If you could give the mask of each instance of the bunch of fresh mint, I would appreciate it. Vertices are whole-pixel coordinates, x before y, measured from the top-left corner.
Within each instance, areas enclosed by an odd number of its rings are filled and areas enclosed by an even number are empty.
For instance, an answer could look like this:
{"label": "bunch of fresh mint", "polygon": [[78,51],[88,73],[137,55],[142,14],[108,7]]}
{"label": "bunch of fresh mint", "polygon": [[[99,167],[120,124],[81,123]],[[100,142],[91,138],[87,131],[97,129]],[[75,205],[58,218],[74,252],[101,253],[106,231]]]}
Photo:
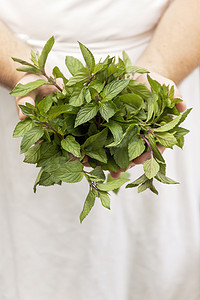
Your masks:
{"label": "bunch of fresh mint", "polygon": [[[43,85],[55,85],[59,91],[50,94],[42,99],[37,98],[34,106],[28,103],[20,106],[22,111],[27,117],[18,123],[14,131],[13,137],[23,137],[21,144],[21,153],[25,153],[24,162],[35,164],[40,170],[34,185],[34,192],[37,185],[48,186],[64,182],[71,183],[79,182],[85,177],[89,184],[89,192],[86,198],[80,217],[81,222],[87,216],[94,204],[96,198],[100,198],[102,205],[109,209],[110,205],[109,191],[117,191],[128,179],[128,174],[124,172],[118,180],[104,174],[106,170],[116,172],[121,168],[125,172],[131,161],[146,151],[150,151],[150,158],[143,163],[144,174],[133,182],[128,184],[125,188],[138,187],[138,192],[142,192],[148,188],[153,192],[158,194],[153,182],[154,178],[162,183],[171,184],[178,183],[166,176],[166,164],[164,159],[157,147],[157,143],[171,149],[175,145],[182,148],[184,141],[184,135],[188,133],[187,129],[179,126],[184,121],[191,109],[180,114],[175,105],[180,99],[174,98],[174,87],[169,88],[165,85],[161,85],[147,75],[151,90],[150,92],[145,85],[131,79],[131,75],[135,73],[148,73],[147,70],[133,66],[127,54],[123,51],[123,59],[107,56],[106,59],[95,64],[94,56],[87,47],[79,43],[86,67],[78,59],[71,56],[66,57],[65,63],[72,76],[68,81],[56,65],[51,76],[46,75],[45,66],[47,57],[54,43],[54,37],[51,37],[45,45],[41,53],[42,54],[31,52],[32,64],[17,58],[12,58],[23,65],[17,70],[41,75],[45,78],[24,85],[18,84],[10,94],[14,96],[22,96]],[[83,162],[86,156],[92,169],[85,168]],[[63,79],[63,88],[59,87],[56,82],[57,77]]]}

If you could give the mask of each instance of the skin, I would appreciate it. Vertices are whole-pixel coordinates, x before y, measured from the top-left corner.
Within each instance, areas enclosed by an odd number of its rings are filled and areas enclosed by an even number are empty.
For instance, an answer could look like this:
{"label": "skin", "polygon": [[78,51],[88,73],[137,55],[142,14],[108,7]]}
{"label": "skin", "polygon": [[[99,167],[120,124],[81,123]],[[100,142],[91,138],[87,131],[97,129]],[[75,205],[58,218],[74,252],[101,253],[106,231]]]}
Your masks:
{"label": "skin", "polygon": [[[138,66],[144,67],[150,71],[150,76],[158,81],[167,85],[175,85],[175,97],[181,97],[177,87],[178,84],[194,70],[200,63],[200,0],[174,0],[169,6],[160,20],[155,30],[152,38],[148,46],[142,54],[136,64]],[[1,68],[0,77],[0,83],[11,90],[16,84],[20,82],[24,84],[39,79],[38,75],[27,74],[16,71],[17,63],[13,62],[10,57],[14,56],[25,60],[29,60],[30,54],[30,47],[26,44],[15,37],[4,24],[0,22],[0,44],[5,46],[0,48],[0,64]],[[20,120],[25,118],[18,106],[27,102],[34,104],[34,100],[37,95],[44,96],[55,90],[55,87],[41,87],[27,95],[23,97],[17,97],[16,101]],[[149,153],[144,153],[133,161],[130,166],[131,167],[139,163],[143,163],[148,157]],[[146,75],[135,74],[134,77],[137,81],[144,83],[148,86]],[[182,102],[176,105],[181,112],[185,110],[186,104]],[[111,172],[112,177],[120,177],[121,169],[118,173]],[[161,152],[165,151],[163,146],[159,146]]]}

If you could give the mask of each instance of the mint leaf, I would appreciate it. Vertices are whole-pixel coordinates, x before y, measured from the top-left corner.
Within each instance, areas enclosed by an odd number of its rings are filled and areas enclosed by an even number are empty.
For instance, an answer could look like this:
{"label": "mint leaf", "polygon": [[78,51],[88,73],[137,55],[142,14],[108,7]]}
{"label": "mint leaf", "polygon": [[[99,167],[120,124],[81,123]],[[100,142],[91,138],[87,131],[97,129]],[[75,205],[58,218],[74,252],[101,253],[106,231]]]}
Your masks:
{"label": "mint leaf", "polygon": [[122,171],[126,171],[126,170],[130,163],[131,162],[129,158],[128,151],[128,147],[127,145],[122,147],[116,148],[113,149],[114,155],[114,159],[115,161],[118,165],[120,167],[124,170]]}
{"label": "mint leaf", "polygon": [[132,111],[130,112],[134,112],[132,113],[137,114],[142,107],[143,105],[143,100],[140,96],[132,94],[124,94],[120,96],[120,100],[124,103],[129,105],[130,107],[131,105]]}
{"label": "mint leaf", "polygon": [[89,148],[91,149],[86,149],[84,150],[84,154],[86,154],[86,155],[99,161],[105,163],[107,163],[107,156],[105,150],[101,148],[98,148],[94,147],[93,149]]}
{"label": "mint leaf", "polygon": [[51,107],[53,103],[53,101],[52,94],[50,94],[47,96],[38,103],[37,107],[41,113],[47,113]]}
{"label": "mint leaf", "polygon": [[97,184],[97,189],[101,191],[111,191],[119,188],[125,183],[129,180],[127,179],[121,178],[117,178],[119,179],[116,179],[110,182],[101,184]]}
{"label": "mint leaf", "polygon": [[25,152],[35,143],[43,136],[44,132],[42,128],[38,127],[34,127],[27,132],[26,132],[22,140],[21,145],[21,152],[19,153],[23,153]]}
{"label": "mint leaf", "polygon": [[32,66],[29,66],[25,67],[19,67],[15,70],[25,72],[33,74],[41,74],[41,71],[36,68],[37,67]]}
{"label": "mint leaf", "polygon": [[82,106],[84,104],[85,88],[84,86],[83,88],[81,88],[75,91],[75,93],[73,93],[71,98],[69,102],[70,105],[77,107]]}
{"label": "mint leaf", "polygon": [[100,108],[99,109],[101,116],[108,122],[109,119],[116,113],[117,109],[116,105],[112,102],[111,101],[107,102],[102,101],[102,102],[99,103]]}
{"label": "mint leaf", "polygon": [[159,132],[161,133],[156,133],[156,137],[158,142],[159,143],[165,147],[170,148],[172,148],[177,142],[177,141],[173,134],[166,132]]}
{"label": "mint leaf", "polygon": [[157,180],[165,184],[179,184],[179,182],[177,182],[169,178],[160,172],[159,171],[155,177]]}
{"label": "mint leaf", "polygon": [[178,124],[179,124],[180,121],[182,117],[182,115],[180,115],[174,119],[170,122],[160,127],[153,129],[153,132],[159,133],[157,132],[163,132],[168,131],[172,129]]}
{"label": "mint leaf", "polygon": [[147,176],[144,174],[142,175],[134,181],[126,186],[126,188],[129,188],[136,187],[141,184],[142,184],[148,180]]}
{"label": "mint leaf", "polygon": [[87,138],[83,145],[81,147],[83,150],[95,149],[103,148],[106,142],[108,131],[107,127],[106,129],[105,127],[102,131]]}
{"label": "mint leaf", "polygon": [[76,127],[82,124],[87,122],[96,116],[97,113],[99,109],[97,105],[92,103],[88,103],[90,104],[87,104],[80,109],[75,120],[75,127]]}
{"label": "mint leaf", "polygon": [[54,37],[52,36],[46,43],[42,50],[40,57],[38,59],[38,64],[41,70],[44,70],[45,65],[47,57],[53,46],[55,41]]}
{"label": "mint leaf", "polygon": [[70,135],[69,134],[66,138],[61,141],[61,145],[63,149],[71,153],[76,157],[81,157],[80,148],[80,144],[76,141],[74,137]]}
{"label": "mint leaf", "polygon": [[102,168],[98,166],[94,169],[92,169],[94,170],[90,172],[90,174],[102,180],[103,182],[105,179],[105,175],[102,169],[100,169]]}
{"label": "mint leaf", "polygon": [[151,159],[146,160],[143,165],[144,171],[147,178],[151,179],[158,173],[159,169],[160,168],[158,163],[157,162],[152,156]]}
{"label": "mint leaf", "polygon": [[29,118],[25,118],[24,120],[19,122],[16,126],[13,133],[13,137],[23,137],[26,132],[30,130],[33,126],[33,123],[31,119]]}
{"label": "mint leaf", "polygon": [[82,223],[85,218],[89,213],[94,205],[95,201],[95,195],[93,191],[91,190],[90,190],[85,201],[83,209],[80,215],[80,222]]}
{"label": "mint leaf", "polygon": [[100,199],[102,204],[105,208],[110,209],[110,199],[107,192],[101,191],[99,191],[99,193]]}
{"label": "mint leaf", "polygon": [[78,41],[80,48],[81,51],[87,66],[90,72],[90,74],[92,73],[95,65],[95,60],[93,55],[89,49],[81,43],[79,42]]}
{"label": "mint leaf", "polygon": [[82,65],[81,61],[76,58],[75,58],[72,56],[66,56],[65,63],[69,71],[73,76],[77,74],[75,73],[77,73],[82,69],[84,68],[83,63]]}
{"label": "mint leaf", "polygon": [[82,180],[83,176],[83,171],[82,173],[83,167],[83,165],[78,161],[73,161],[71,162],[67,162],[61,167],[60,167],[53,172],[52,173],[55,177],[65,182],[72,183],[78,182]]}
{"label": "mint leaf", "polygon": [[105,86],[105,87],[101,93],[101,97],[102,96],[104,100],[109,101],[111,100],[126,88],[129,83],[129,80],[115,80]]}
{"label": "mint leaf", "polygon": [[27,95],[27,94],[36,89],[42,86],[43,85],[49,84],[44,80],[42,79],[39,79],[33,82],[28,83],[24,85],[20,83],[10,92],[10,95],[14,96],[18,96],[19,97]]}
{"label": "mint leaf", "polygon": [[119,141],[122,140],[123,136],[123,133],[122,126],[118,123],[112,120],[109,120],[109,122],[105,124],[108,127],[112,134],[114,139],[115,144],[118,144]]}
{"label": "mint leaf", "polygon": [[74,108],[68,104],[61,104],[63,105],[55,106],[51,107],[51,108],[48,113],[48,116],[50,121],[64,113],[75,114],[76,114],[77,110],[78,109]]}
{"label": "mint leaf", "polygon": [[129,159],[130,161],[141,155],[145,150],[145,144],[144,140],[140,138],[136,135],[137,136],[133,136],[130,141],[128,145],[128,151]]}
{"label": "mint leaf", "polygon": [[29,149],[26,153],[25,151],[25,157],[24,162],[34,164],[38,162],[40,158],[40,153],[41,143],[39,143],[35,145],[30,148]]}

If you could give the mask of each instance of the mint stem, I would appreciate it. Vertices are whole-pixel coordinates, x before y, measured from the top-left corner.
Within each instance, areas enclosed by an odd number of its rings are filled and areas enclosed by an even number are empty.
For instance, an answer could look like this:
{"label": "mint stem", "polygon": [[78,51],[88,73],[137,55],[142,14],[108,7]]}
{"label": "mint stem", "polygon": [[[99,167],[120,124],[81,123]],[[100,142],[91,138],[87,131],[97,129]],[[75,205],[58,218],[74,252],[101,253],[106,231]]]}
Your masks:
{"label": "mint stem", "polygon": [[151,146],[148,140],[141,134],[138,135],[145,141],[149,148],[150,149],[151,157],[153,156],[153,151]]}

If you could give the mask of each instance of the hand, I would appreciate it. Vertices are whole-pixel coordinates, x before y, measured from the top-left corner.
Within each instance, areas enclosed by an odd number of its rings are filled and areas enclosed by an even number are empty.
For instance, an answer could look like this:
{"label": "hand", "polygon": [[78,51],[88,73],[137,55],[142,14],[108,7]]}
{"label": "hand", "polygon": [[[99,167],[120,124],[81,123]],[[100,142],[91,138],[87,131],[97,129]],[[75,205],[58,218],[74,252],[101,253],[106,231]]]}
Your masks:
{"label": "hand", "polygon": [[[149,74],[151,78],[157,81],[162,85],[163,84],[170,87],[174,85],[174,98],[180,98],[181,100],[181,95],[178,89],[173,81],[167,78],[166,78],[159,74],[154,72],[152,72]],[[144,153],[132,161],[127,169],[129,169],[136,165],[137,164],[142,164],[148,159],[150,159],[150,152],[146,152]],[[139,74],[137,73],[131,78],[137,81],[146,85],[149,90],[151,90],[150,87],[150,85],[148,81],[147,76],[146,74]],[[177,109],[181,112],[185,111],[186,109],[186,104],[184,101],[176,104]],[[113,178],[118,178],[123,170],[120,168],[118,172],[113,172],[111,171],[110,173]],[[163,153],[165,149],[165,147],[161,145],[157,145],[160,152]]]}

